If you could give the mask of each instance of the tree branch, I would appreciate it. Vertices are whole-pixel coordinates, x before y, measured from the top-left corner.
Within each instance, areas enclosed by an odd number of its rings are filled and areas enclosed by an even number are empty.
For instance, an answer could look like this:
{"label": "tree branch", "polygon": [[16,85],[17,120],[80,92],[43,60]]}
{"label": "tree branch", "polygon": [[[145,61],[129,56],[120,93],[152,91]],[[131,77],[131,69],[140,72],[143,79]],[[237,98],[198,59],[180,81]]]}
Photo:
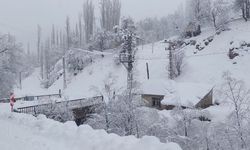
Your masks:
{"label": "tree branch", "polygon": [[6,48],[5,49],[0,51],[0,54],[5,52],[9,50]]}

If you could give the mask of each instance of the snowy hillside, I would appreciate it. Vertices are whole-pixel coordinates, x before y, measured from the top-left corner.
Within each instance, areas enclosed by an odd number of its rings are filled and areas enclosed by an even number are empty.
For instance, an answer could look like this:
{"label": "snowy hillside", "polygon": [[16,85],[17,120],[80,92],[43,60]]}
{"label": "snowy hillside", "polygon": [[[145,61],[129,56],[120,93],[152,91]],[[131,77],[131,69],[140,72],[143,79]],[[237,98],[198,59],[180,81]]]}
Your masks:
{"label": "snowy hillside", "polygon": [[[191,103],[195,104],[200,99],[201,93],[205,94],[204,89],[215,87],[214,93],[214,101],[218,102],[222,101],[217,94],[219,91],[222,83],[224,82],[222,76],[225,71],[230,71],[235,78],[242,80],[250,87],[249,77],[250,73],[245,70],[250,70],[250,65],[248,62],[250,58],[250,48],[246,46],[236,51],[241,55],[231,60],[228,56],[229,49],[233,47],[241,47],[240,45],[245,42],[250,42],[248,38],[250,35],[250,23],[243,22],[243,19],[230,23],[230,31],[225,31],[218,35],[214,31],[213,29],[207,29],[199,36],[188,40],[196,40],[196,42],[205,48],[199,52],[195,46],[189,45],[183,48],[185,55],[182,75],[173,82],[168,79],[168,53],[165,49],[168,45],[162,41],[155,43],[153,51],[152,48],[152,44],[141,46],[139,46],[136,55],[136,61],[134,65],[134,79],[140,84],[136,88],[139,93],[144,92],[142,91],[152,94],[169,95],[167,101],[171,103],[171,104],[178,103],[180,99],[186,103]],[[122,64],[116,65],[117,54],[110,54],[95,60],[94,63],[88,66],[79,74],[75,77],[73,77],[67,88],[63,93],[66,98],[73,99],[103,95],[105,96],[104,88],[105,84],[112,84],[114,92],[118,93],[127,87],[127,73],[125,68]],[[58,93],[58,89],[62,89],[63,85],[62,77],[58,80],[47,90],[40,88],[40,85],[38,75],[39,70],[36,70],[33,75],[23,81],[23,90],[17,90],[16,92],[17,96],[30,95],[37,95],[45,93]],[[214,121],[223,121],[230,114],[231,110],[228,105],[223,103],[221,106],[214,106],[207,109],[210,113]],[[213,37],[213,41],[207,46],[204,45],[204,40],[210,37]],[[147,62],[149,65],[149,72],[150,80],[147,79],[146,64]],[[199,89],[199,87],[204,87],[203,89]]]}
{"label": "snowy hillside", "polygon": [[[250,74],[246,72],[250,67],[248,60],[249,60],[250,56],[250,47],[244,47],[238,51],[240,55],[231,61],[228,56],[229,49],[233,47],[237,48],[241,47],[241,44],[245,42],[250,42],[249,38],[250,34],[250,24],[248,21],[247,23],[242,20],[240,20],[230,24],[229,29],[231,30],[222,32],[220,35],[214,35],[211,30],[206,31],[205,33],[198,37],[193,39],[198,40],[198,43],[203,43],[203,40],[210,36],[214,36],[214,40],[207,46],[201,51],[194,55],[195,50],[195,46],[189,46],[185,48],[186,56],[186,63],[183,74],[178,80],[179,81],[203,82],[210,83],[215,85],[221,82],[222,75],[224,71],[229,71],[238,79],[245,81],[249,88],[250,84],[248,78]],[[229,43],[233,42],[233,44]]]}
{"label": "snowy hillside", "polygon": [[[59,0],[55,3],[49,0],[43,3],[37,2],[22,2],[18,0],[11,2],[2,2],[0,12],[2,18],[0,22],[0,85],[0,150],[71,150],[177,150],[250,150],[250,78],[250,0],[198,0],[152,1],[148,3],[143,0],[79,0],[82,5],[66,0]],[[71,10],[63,8],[63,1],[67,1],[67,5]],[[58,10],[71,12],[66,16]],[[13,3],[20,8],[13,10]],[[72,11],[78,12],[73,16]],[[44,5],[48,9],[41,9]],[[24,11],[26,15],[19,14]],[[45,12],[51,12],[49,16]],[[17,14],[22,17],[16,18]]]}
{"label": "snowy hillside", "polygon": [[[189,82],[191,86],[193,83],[206,84],[213,86],[221,84],[222,80],[222,76],[225,71],[230,71],[235,77],[244,81],[250,86],[250,83],[248,79],[250,73],[245,71],[249,69],[250,67],[247,61],[250,57],[249,52],[244,50],[239,50],[240,56],[232,60],[229,59],[228,52],[230,47],[240,45],[244,41],[248,41],[248,37],[250,33],[250,25],[241,20],[231,23],[229,31],[225,31],[218,35],[215,34],[213,29],[207,29],[199,36],[188,40],[195,40],[206,48],[198,52],[195,46],[186,46],[183,50],[185,53],[185,61],[182,75],[176,79],[176,83],[185,83]],[[114,80],[114,89],[117,89],[116,93],[121,89],[126,88],[127,73],[125,67],[121,64],[117,65],[114,59],[117,59],[117,54],[108,55],[103,58],[99,58],[92,64],[86,67],[82,72],[72,79],[67,88],[63,93],[67,97],[71,99],[78,98],[95,96],[103,93],[104,84],[110,80]],[[151,44],[139,46],[136,55],[136,60],[134,70],[135,79],[142,87],[145,82],[157,83],[158,82],[169,82],[168,77],[168,53],[165,49],[168,45],[161,41],[155,44],[153,50]],[[58,90],[63,88],[63,82],[61,78],[54,83],[48,90],[44,90],[40,87],[38,79],[38,69],[32,76],[31,76],[23,81],[23,91],[17,90],[16,93],[23,95],[31,93],[40,95],[39,94],[48,92],[51,93],[58,93]],[[207,46],[204,45],[204,40],[213,35],[213,41]],[[147,62],[149,65],[150,80],[147,79],[146,64]],[[233,40],[233,44],[229,44],[232,42]]]}

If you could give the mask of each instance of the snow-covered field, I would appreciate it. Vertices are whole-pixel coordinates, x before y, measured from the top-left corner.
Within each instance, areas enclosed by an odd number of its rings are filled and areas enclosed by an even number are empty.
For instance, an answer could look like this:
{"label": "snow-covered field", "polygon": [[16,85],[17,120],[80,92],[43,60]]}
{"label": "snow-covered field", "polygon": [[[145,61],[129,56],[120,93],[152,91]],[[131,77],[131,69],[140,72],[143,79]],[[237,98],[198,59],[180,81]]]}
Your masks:
{"label": "snow-covered field", "polygon": [[[195,54],[196,51],[195,46],[188,46],[183,49],[186,56],[182,75],[175,80],[179,83],[186,82],[202,84],[206,84],[214,86],[219,85],[222,81],[222,76],[224,72],[229,71],[233,74],[233,76],[244,81],[250,87],[250,81],[248,78],[250,75],[246,70],[250,69],[248,61],[250,57],[250,52],[242,52],[239,57],[235,58],[234,60],[230,60],[227,55],[229,48],[233,46],[229,42],[234,41],[234,45],[238,45],[243,41],[250,42],[248,38],[250,35],[250,30],[249,23],[243,23],[243,20],[233,22],[230,28],[231,30],[222,32],[219,36],[215,34],[213,29],[208,29],[204,31],[202,35],[192,38],[198,42],[203,44],[203,40],[214,35],[214,40],[201,51],[199,51]],[[82,73],[72,79],[67,88],[63,93],[67,97],[71,99],[78,98],[95,96],[101,94],[105,83],[108,79],[113,78],[115,82],[114,85],[114,89],[120,89],[126,87],[127,74],[124,65],[116,65],[114,60],[117,55],[113,55],[108,55],[103,58],[98,58],[95,62],[84,69]],[[152,45],[150,44],[142,46],[139,46],[136,55],[136,59],[134,71],[135,80],[141,84],[145,83],[147,80],[146,63],[149,64],[150,81],[154,82],[155,81],[169,82],[168,77],[168,51],[165,50],[166,44],[161,41],[154,44],[154,48],[152,51]],[[63,88],[63,84],[62,77],[58,80],[47,90],[41,89],[39,78],[39,70],[36,70],[33,75],[32,75],[23,81],[23,90],[16,90],[16,95],[18,96],[29,95],[30,93],[39,95],[45,93],[58,93],[58,90]]]}
{"label": "snow-covered field", "polygon": [[116,149],[125,150],[182,150],[178,145],[174,143],[170,143],[166,144],[160,143],[158,139],[153,137],[145,137],[141,139],[137,139],[133,136],[125,137],[120,137],[116,135],[112,134],[108,134],[102,130],[94,130],[88,126],[83,126],[77,127],[74,122],[68,122],[64,124],[47,119],[45,116],[39,116],[36,118],[29,115],[9,113],[0,111],[0,146],[1,150],[18,150],[16,149],[25,150],[82,150],[80,149],[89,150],[118,150]]}
{"label": "snow-covered field", "polygon": [[[199,36],[189,40],[195,40],[202,45],[204,45],[204,40],[211,36],[214,36],[213,41],[201,51],[197,51],[194,46],[189,45],[183,48],[186,57],[185,58],[182,75],[175,80],[178,86],[180,91],[176,93],[184,93],[186,96],[178,95],[178,97],[188,97],[188,95],[197,93],[196,91],[200,86],[198,85],[207,85],[218,90],[223,82],[222,74],[228,71],[232,73],[233,77],[244,81],[249,88],[250,86],[250,82],[249,78],[250,74],[247,70],[250,69],[249,61],[250,57],[250,52],[244,51],[240,51],[240,56],[232,60],[229,59],[228,55],[229,48],[233,47],[233,46],[238,47],[243,41],[250,42],[248,38],[250,35],[250,23],[239,20],[231,23],[229,31],[225,31],[218,35],[216,35],[213,29],[207,29]],[[114,62],[118,55],[109,53],[103,58],[99,58],[94,61],[94,63],[88,66],[79,74],[75,77],[73,77],[67,87],[63,92],[65,97],[71,99],[104,95],[104,85],[111,81],[116,93],[126,88],[127,73],[125,68],[122,64],[118,65]],[[168,45],[161,41],[154,44],[154,47],[152,51],[152,44],[141,46],[139,46],[136,55],[136,61],[134,67],[134,78],[139,84],[138,91],[144,90],[143,89],[144,84],[151,83],[147,87],[147,91],[155,91],[160,92],[158,83],[165,84],[166,89],[162,89],[163,93],[169,90],[173,90],[171,85],[169,87],[168,72],[168,53],[165,49]],[[39,77],[39,68],[32,75],[23,81],[23,89],[14,91],[17,96],[48,94],[58,93],[58,90],[63,88],[63,84],[62,77],[58,80],[47,90],[41,88]],[[147,79],[146,64],[148,62],[150,79]],[[214,100],[219,101],[215,93]],[[197,102],[197,98],[193,95],[193,99]],[[233,41],[232,45],[230,43]]]}
{"label": "snow-covered field", "polygon": [[[114,149],[167,149],[174,150],[171,146],[178,148],[175,144],[161,144],[157,139],[148,137],[139,140],[134,137],[126,137],[122,138],[115,135],[109,135],[103,131],[95,131],[86,125],[78,128],[71,122],[65,124],[61,124],[41,117],[35,118],[25,115],[19,115],[7,113],[9,108],[8,104],[0,104],[0,129],[0,145],[4,147],[4,150],[9,150],[24,147],[23,149],[56,149]],[[197,100],[197,98],[190,93],[195,93],[196,85],[208,85],[215,88],[214,100],[220,101],[216,94],[218,88],[219,90],[223,80],[222,75],[228,71],[232,73],[232,76],[245,82],[248,89],[250,88],[249,72],[250,66],[249,62],[250,58],[250,48],[245,48],[249,51],[239,51],[240,56],[232,60],[229,59],[228,54],[229,48],[238,47],[243,41],[250,42],[250,23],[239,20],[231,23],[229,31],[225,31],[216,36],[212,29],[207,29],[199,36],[191,39],[203,44],[203,40],[214,35],[213,41],[201,51],[197,51],[194,46],[187,46],[182,50],[186,52],[182,75],[174,81],[175,88],[181,89],[179,97]],[[63,91],[63,95],[67,98],[71,99],[96,96],[103,95],[104,84],[113,80],[112,86],[116,93],[126,88],[127,73],[125,68],[122,64],[118,65],[115,63],[116,55],[109,54],[102,58],[96,59],[94,63],[88,66],[79,74],[71,80],[67,88]],[[139,46],[136,55],[136,61],[134,67],[134,78],[139,84],[138,91],[143,90],[143,85],[149,83],[146,90],[160,94],[167,93],[166,90],[173,90],[169,83],[172,83],[168,79],[168,51],[165,50],[166,44],[162,42],[156,42],[152,51],[152,44]],[[62,89],[63,82],[61,77],[47,90],[40,87],[39,70],[36,70],[32,75],[23,81],[23,89],[14,91],[17,96],[48,94],[58,93],[58,89]],[[205,110],[210,112],[213,121],[219,122],[224,120],[232,110],[225,102],[218,106],[213,106]],[[146,63],[150,64],[149,65],[150,80],[147,80]],[[159,113],[171,119],[169,111],[163,111]],[[8,143],[15,141],[15,146]],[[162,86],[165,89],[158,89]]]}

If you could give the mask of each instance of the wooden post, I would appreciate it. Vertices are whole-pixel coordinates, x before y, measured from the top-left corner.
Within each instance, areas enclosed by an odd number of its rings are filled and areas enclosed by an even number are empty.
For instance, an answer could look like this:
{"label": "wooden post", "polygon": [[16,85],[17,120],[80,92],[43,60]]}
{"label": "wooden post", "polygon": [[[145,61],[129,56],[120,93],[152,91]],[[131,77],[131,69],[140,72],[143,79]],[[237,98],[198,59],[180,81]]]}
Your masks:
{"label": "wooden post", "polygon": [[61,89],[59,89],[59,98],[63,97],[62,96],[61,93]]}
{"label": "wooden post", "polygon": [[148,63],[146,63],[147,73],[147,79],[149,80],[150,77],[149,72],[149,67]]}

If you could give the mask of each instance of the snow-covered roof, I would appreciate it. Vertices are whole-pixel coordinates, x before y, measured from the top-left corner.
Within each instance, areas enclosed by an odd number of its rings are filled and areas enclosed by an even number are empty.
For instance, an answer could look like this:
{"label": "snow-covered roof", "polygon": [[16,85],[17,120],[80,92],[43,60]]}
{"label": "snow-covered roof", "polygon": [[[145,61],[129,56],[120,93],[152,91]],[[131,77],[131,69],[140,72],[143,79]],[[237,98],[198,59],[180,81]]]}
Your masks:
{"label": "snow-covered roof", "polygon": [[182,106],[191,107],[195,106],[202,98],[210,92],[213,87],[211,85],[203,84],[191,83],[185,82],[187,83],[176,83],[176,91],[168,95],[165,95],[164,99],[161,103],[164,105],[178,105]]}
{"label": "snow-covered roof", "polygon": [[139,94],[150,95],[161,95],[165,96],[163,101],[161,103],[164,105],[179,105],[189,107],[191,107],[197,104],[205,95],[209,93],[213,87],[210,85],[206,84],[202,84],[186,82],[177,82],[170,80],[148,80],[143,83],[141,87],[141,93]]}
{"label": "snow-covered roof", "polygon": [[175,91],[175,83],[174,81],[166,80],[148,80],[144,82],[141,86],[141,93],[139,94],[154,95],[168,95],[173,92]]}

